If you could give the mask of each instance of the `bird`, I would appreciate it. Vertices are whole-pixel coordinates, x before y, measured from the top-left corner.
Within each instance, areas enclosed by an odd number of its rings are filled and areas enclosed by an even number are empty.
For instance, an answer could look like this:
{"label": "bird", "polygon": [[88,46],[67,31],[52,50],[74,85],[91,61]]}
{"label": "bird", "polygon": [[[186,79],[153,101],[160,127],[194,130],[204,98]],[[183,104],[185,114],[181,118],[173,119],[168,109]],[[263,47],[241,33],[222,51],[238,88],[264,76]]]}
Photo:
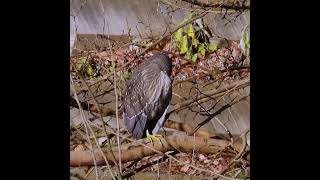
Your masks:
{"label": "bird", "polygon": [[135,139],[141,139],[146,137],[150,139],[154,138],[159,140],[159,135],[157,133],[164,123],[166,114],[172,95],[172,81],[171,77],[172,69],[172,65],[171,61],[167,55],[163,53],[159,53],[149,58],[134,70],[130,79],[126,82],[127,86],[127,90],[124,94],[123,101],[124,108],[123,115],[124,122],[127,129]]}

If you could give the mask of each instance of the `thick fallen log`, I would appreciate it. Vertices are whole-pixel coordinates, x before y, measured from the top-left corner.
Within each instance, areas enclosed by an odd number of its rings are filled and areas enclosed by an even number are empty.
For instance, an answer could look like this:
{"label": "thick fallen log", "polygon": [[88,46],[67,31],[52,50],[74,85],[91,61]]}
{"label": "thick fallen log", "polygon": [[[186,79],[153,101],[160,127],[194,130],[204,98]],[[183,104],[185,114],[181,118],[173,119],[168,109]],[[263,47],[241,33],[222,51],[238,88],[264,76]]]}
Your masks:
{"label": "thick fallen log", "polygon": [[[176,134],[168,136],[161,138],[161,143],[157,141],[151,142],[144,142],[144,145],[135,142],[130,144],[124,145],[121,146],[121,162],[127,162],[141,159],[144,157],[156,154],[160,152],[163,153],[174,150],[182,152],[193,152],[191,151],[199,152],[205,154],[214,154],[222,151],[226,149],[230,144],[230,142],[226,140],[204,138],[200,137],[188,136],[180,134]],[[92,154],[90,151],[70,151],[70,167],[89,166],[94,166],[94,162]],[[96,148],[93,152],[95,156],[96,160],[96,164],[100,166],[106,164],[101,154]],[[242,144],[241,140],[234,143],[233,147],[236,151],[240,151]],[[105,152],[106,158],[109,164],[113,164],[111,154]],[[117,162],[119,159],[118,150],[116,147],[112,149]]]}
{"label": "thick fallen log", "polygon": [[[192,136],[194,131],[194,127],[187,123],[182,123],[174,121],[168,119],[168,120],[165,121],[164,127],[177,130],[179,131],[186,132],[186,133],[188,136]],[[210,134],[210,133],[204,130],[200,129],[194,133],[196,137],[209,138],[213,138],[218,137],[218,136],[214,134]]]}

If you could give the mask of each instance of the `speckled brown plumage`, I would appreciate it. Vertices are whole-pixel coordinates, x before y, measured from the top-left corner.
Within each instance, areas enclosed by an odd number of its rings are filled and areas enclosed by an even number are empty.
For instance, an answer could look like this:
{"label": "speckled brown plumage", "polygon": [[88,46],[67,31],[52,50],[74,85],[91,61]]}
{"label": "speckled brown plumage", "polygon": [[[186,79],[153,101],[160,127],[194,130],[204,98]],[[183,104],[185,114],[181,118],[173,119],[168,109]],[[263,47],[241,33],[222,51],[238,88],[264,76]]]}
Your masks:
{"label": "speckled brown plumage", "polygon": [[172,96],[172,81],[170,77],[172,71],[172,67],[171,62],[167,55],[161,54],[157,54],[148,59],[135,70],[132,75],[131,78],[127,83],[127,90],[125,93],[123,101],[124,107],[124,118],[125,124],[129,132],[137,139],[146,137],[146,130],[153,134],[157,133],[158,129],[163,126],[166,111]]}

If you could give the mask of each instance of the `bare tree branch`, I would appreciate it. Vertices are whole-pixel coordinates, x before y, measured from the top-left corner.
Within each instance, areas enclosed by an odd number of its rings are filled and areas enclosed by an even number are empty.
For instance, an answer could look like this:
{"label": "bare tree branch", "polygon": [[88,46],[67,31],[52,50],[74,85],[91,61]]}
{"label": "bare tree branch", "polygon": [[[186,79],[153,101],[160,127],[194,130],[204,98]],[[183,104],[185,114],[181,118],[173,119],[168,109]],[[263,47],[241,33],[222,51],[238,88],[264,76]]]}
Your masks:
{"label": "bare tree branch", "polygon": [[[123,178],[128,178],[136,174],[136,173],[141,171],[146,168],[156,164],[158,163],[158,160],[154,160],[156,161],[153,161],[147,164],[143,165],[140,167],[132,171],[130,171],[123,175]],[[162,156],[161,160],[163,161],[169,158],[170,157],[164,156]],[[179,152],[175,151],[169,154],[173,156],[174,156],[174,155],[178,153]]]}
{"label": "bare tree branch", "polygon": [[[186,132],[189,136],[193,134],[193,131],[194,129],[190,124],[186,123],[180,123],[169,119],[165,121],[164,127],[177,130],[180,131]],[[210,133],[204,130],[199,129],[196,133],[194,133],[196,137],[209,138],[211,138],[218,137],[218,136],[214,134],[210,134]]]}
{"label": "bare tree branch", "polygon": [[219,177],[219,173],[221,175],[227,171],[240,157],[241,159],[241,156],[245,153],[246,147],[247,143],[246,145],[247,139],[246,141],[246,136],[249,131],[249,130],[245,131],[241,136],[242,144],[241,148],[239,152],[230,162],[227,167],[226,167],[216,175],[212,178],[215,179],[216,179]]}
{"label": "bare tree branch", "polygon": [[[145,146],[137,144],[122,145],[121,149],[122,163],[140,159],[144,157],[156,154],[158,153],[152,149],[154,149],[163,153],[168,151],[175,150],[182,152],[192,152],[193,148],[195,148],[195,151],[200,152],[206,154],[211,154],[219,152],[226,149],[227,146],[229,146],[230,142],[226,140],[211,139],[199,137],[187,136],[179,134],[171,135],[165,138],[161,138],[161,142],[149,142],[145,143]],[[93,166],[93,160],[90,151],[70,151],[70,167],[85,166]],[[105,165],[105,162],[101,155],[98,151],[94,151],[97,159],[97,165]],[[117,161],[119,159],[118,148],[114,147],[112,151],[115,155]],[[114,164],[110,153],[106,153],[107,160],[110,164]],[[240,148],[237,144],[236,148]],[[241,149],[236,150],[240,151]]]}
{"label": "bare tree branch", "polygon": [[245,79],[240,81],[234,82],[221,88],[216,89],[207,91],[202,93],[199,97],[195,97],[181,103],[175,104],[171,111],[167,114],[171,114],[171,113],[184,107],[190,105],[196,101],[198,101],[202,99],[206,98],[209,96],[219,95],[219,94],[229,90],[237,86],[236,90],[237,89],[246,87],[250,85],[250,81],[249,78],[247,78]]}
{"label": "bare tree branch", "polygon": [[228,3],[219,2],[215,3],[205,3],[199,0],[182,0],[191,4],[197,5],[202,7],[219,8],[227,9],[242,10],[249,10],[251,6],[245,5],[246,0],[244,0],[242,4],[238,3],[236,3],[237,1],[232,2]]}
{"label": "bare tree branch", "polygon": [[[233,105],[242,100],[248,97],[249,96],[245,96],[241,98],[240,99],[233,102],[225,105],[215,112],[209,115],[207,118],[197,125],[198,126],[194,129],[194,133],[201,127],[208,122],[213,118],[225,110],[229,108]],[[226,129],[230,136],[232,134]]]}

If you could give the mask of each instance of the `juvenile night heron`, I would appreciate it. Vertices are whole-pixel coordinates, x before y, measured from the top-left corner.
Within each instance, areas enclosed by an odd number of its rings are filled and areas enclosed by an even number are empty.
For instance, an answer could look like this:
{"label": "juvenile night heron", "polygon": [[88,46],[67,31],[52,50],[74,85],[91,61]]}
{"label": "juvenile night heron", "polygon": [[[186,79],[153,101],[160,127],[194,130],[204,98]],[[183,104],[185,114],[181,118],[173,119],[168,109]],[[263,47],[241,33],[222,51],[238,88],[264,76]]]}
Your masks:
{"label": "juvenile night heron", "polygon": [[[163,126],[168,106],[172,96],[172,81],[170,77],[172,70],[171,62],[168,56],[163,54],[157,54],[148,59],[135,70],[132,75],[130,80],[127,83],[127,90],[124,96],[124,115],[123,113],[125,124],[128,130],[132,134],[134,138],[139,139],[146,137],[150,138],[155,137],[159,129]],[[148,134],[152,132],[152,135]]]}

